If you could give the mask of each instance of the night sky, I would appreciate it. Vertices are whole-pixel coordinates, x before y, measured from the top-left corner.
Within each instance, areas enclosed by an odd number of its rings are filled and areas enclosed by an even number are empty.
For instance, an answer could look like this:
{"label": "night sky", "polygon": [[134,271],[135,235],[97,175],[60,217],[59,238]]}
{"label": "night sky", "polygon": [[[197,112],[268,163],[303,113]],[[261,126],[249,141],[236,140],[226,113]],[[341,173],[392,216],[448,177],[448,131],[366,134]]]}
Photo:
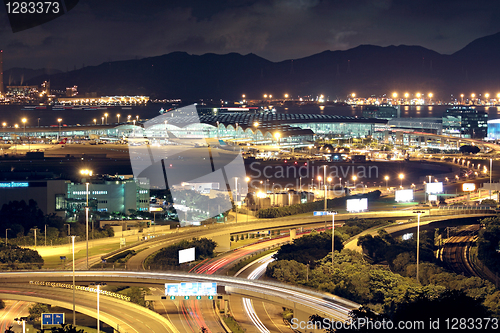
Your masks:
{"label": "night sky", "polygon": [[273,61],[300,58],[326,50],[345,50],[362,44],[385,45],[420,45],[438,52],[448,54],[455,52],[477,38],[492,34],[500,31],[500,1],[430,0],[357,0],[353,1],[289,0],[262,1],[240,0],[211,1],[203,0],[172,1],[158,0],[135,1],[123,0],[82,0],[75,8],[56,20],[22,32],[13,33],[9,25],[5,8],[1,6],[0,21],[0,46],[4,51],[4,70],[13,67],[72,69],[104,62],[156,56],[176,51],[183,51],[193,54],[237,52],[243,54],[253,53]]}

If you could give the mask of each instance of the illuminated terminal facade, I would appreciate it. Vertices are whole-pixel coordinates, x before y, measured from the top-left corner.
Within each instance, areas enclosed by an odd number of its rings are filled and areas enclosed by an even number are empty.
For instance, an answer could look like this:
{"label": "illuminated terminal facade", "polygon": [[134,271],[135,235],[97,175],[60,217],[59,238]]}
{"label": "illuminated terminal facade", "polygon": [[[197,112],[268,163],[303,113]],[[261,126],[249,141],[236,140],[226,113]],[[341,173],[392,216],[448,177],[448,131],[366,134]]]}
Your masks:
{"label": "illuminated terminal facade", "polygon": [[115,129],[117,136],[144,136],[150,138],[163,138],[167,135],[173,134],[173,136],[181,138],[222,138],[239,139],[251,141],[271,140],[275,139],[275,134],[279,132],[280,142],[288,143],[314,140],[314,135],[328,135],[336,137],[366,137],[376,135],[377,127],[386,128],[387,120],[381,119],[370,119],[330,115],[308,114],[286,114],[266,113],[262,114],[234,113],[213,115],[207,114],[198,116],[174,117],[148,127],[142,134],[142,129],[134,134],[134,129],[127,125],[120,126]]}
{"label": "illuminated terminal facade", "polygon": [[16,129],[7,127],[3,128],[3,139],[8,140],[16,137],[25,132],[33,137],[55,138],[59,137],[76,138],[89,138],[94,137],[120,139],[128,137],[144,137],[161,140],[166,137],[189,138],[215,138],[257,142],[276,139],[276,132],[280,136],[279,140],[283,143],[295,143],[307,141],[314,141],[314,136],[324,136],[354,138],[383,136],[383,132],[389,130],[386,119],[372,119],[332,115],[310,114],[243,113],[230,112],[229,113],[207,114],[196,116],[180,116],[161,118],[166,120],[145,128],[141,122],[129,122],[117,125],[70,125],[62,127],[41,127],[21,129]]}

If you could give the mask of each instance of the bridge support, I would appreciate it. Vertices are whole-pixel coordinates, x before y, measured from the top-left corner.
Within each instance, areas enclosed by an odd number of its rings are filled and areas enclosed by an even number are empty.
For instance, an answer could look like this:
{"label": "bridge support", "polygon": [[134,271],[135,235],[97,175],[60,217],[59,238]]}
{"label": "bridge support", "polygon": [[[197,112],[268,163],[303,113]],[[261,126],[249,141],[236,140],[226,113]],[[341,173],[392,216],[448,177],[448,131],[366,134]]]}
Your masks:
{"label": "bridge support", "polygon": [[226,235],[220,235],[211,237],[211,239],[217,243],[217,246],[215,250],[217,252],[226,252],[230,250],[230,235],[228,234],[224,234]]}
{"label": "bridge support", "polygon": [[296,237],[296,229],[290,229],[290,233],[289,231],[290,237],[290,243],[294,242],[293,241]]}

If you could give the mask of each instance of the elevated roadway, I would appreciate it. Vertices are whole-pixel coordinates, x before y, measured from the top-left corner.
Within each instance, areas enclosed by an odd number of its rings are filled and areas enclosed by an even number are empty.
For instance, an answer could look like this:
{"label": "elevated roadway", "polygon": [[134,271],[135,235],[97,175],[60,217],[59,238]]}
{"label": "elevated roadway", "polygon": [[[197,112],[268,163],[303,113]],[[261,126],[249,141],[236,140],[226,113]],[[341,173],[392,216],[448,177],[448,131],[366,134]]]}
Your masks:
{"label": "elevated roadway", "polygon": [[[152,311],[133,303],[101,295],[100,300],[100,320],[109,325],[119,332],[136,333],[153,332],[157,333],[172,332],[177,333],[179,332],[169,321],[158,314]],[[74,291],[67,289],[36,286],[31,284],[11,282],[10,283],[4,282],[0,289],[0,299],[22,300],[20,301],[44,303],[72,310],[73,306],[72,299]],[[97,298],[95,293],[76,291],[75,303],[77,312],[96,318],[97,316]],[[66,322],[71,324],[72,318],[68,315]]]}
{"label": "elevated roadway", "polygon": [[[170,281],[201,282],[214,282],[221,286],[225,286],[225,290],[227,294],[269,302],[308,313],[321,315],[339,320],[347,320],[350,310],[360,307],[356,303],[334,296],[303,288],[296,287],[280,283],[249,280],[240,278],[175,272],[165,272],[161,273],[147,272],[100,271],[78,271],[74,273],[78,285],[85,285],[97,281],[117,285],[123,284],[128,285],[137,284],[151,286],[158,288],[164,287],[165,283]],[[29,284],[30,281],[44,281],[72,283],[72,273],[65,271],[45,271],[43,272],[4,272],[0,274],[0,281],[3,286],[11,285],[15,288],[27,288],[32,293],[35,289],[47,287],[35,287]],[[120,308],[119,313],[136,315],[137,306],[131,303],[125,303],[130,307]],[[69,289],[59,294],[66,302],[72,303],[72,293]],[[64,289],[55,288],[45,299],[49,299]],[[164,325],[165,318],[158,315],[158,325]],[[11,293],[9,299],[18,299],[16,293]],[[111,324],[116,326],[117,322],[110,319]],[[167,325],[163,329],[169,328],[168,333],[173,329]],[[67,307],[67,304],[56,304],[60,306]],[[113,304],[119,300],[112,299]],[[92,316],[96,315],[91,313],[84,313]]]}

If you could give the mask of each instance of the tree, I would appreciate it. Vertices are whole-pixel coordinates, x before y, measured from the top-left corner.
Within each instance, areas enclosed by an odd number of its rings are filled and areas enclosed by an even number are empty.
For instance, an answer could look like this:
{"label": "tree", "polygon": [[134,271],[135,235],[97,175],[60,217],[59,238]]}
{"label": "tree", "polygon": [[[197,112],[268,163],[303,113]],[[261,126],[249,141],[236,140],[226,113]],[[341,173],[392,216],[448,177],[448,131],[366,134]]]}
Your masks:
{"label": "tree", "polygon": [[[311,267],[315,267],[315,261],[321,259],[330,253],[332,247],[331,232],[318,233],[314,232],[294,240],[292,244],[283,245],[274,256],[277,260],[293,260],[305,264],[310,263]],[[340,252],[343,248],[343,244],[340,235],[335,234],[335,250]]]}
{"label": "tree", "polygon": [[78,329],[70,324],[61,324],[61,327],[53,327],[50,329],[44,329],[40,331],[37,332],[41,333],[47,332],[56,333],[87,333],[82,329]]}
{"label": "tree", "polygon": [[37,321],[40,320],[41,316],[42,313],[46,313],[50,312],[50,305],[40,303],[36,303],[28,308],[29,314],[29,315],[28,319]]}
{"label": "tree", "polygon": [[476,146],[466,145],[462,145],[459,149],[462,154],[476,154],[480,152],[480,149]]}
{"label": "tree", "polygon": [[487,218],[480,221],[485,224],[487,227],[479,232],[478,241],[478,256],[481,261],[490,269],[496,272],[500,272],[500,227],[500,220],[499,216],[494,218]]}
{"label": "tree", "polygon": [[394,322],[418,320],[425,318],[486,318],[492,316],[481,302],[481,300],[470,297],[461,291],[453,291],[447,290],[437,297],[433,298],[423,294],[419,296],[414,300],[410,301],[406,301],[398,305],[397,309],[391,317]]}

